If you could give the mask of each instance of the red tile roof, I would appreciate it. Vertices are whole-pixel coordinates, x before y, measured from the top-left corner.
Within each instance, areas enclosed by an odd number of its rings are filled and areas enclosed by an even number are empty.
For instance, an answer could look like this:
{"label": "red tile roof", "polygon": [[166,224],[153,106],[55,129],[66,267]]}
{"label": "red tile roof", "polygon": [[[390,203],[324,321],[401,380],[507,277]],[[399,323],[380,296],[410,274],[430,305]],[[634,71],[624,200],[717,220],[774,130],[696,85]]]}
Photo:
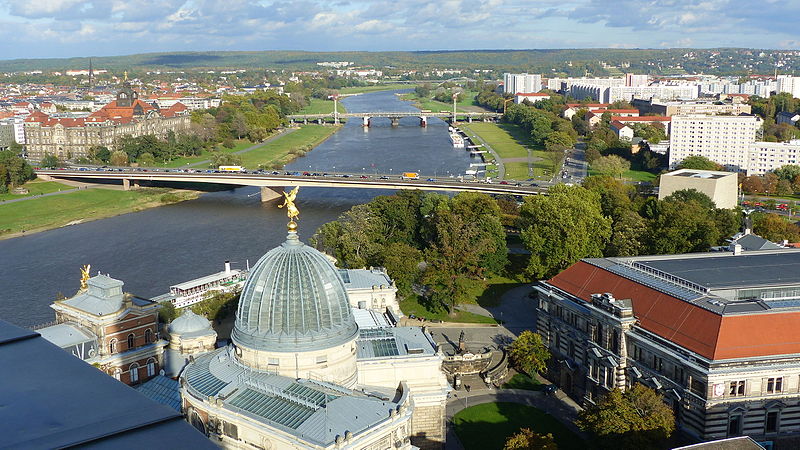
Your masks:
{"label": "red tile roof", "polygon": [[776,312],[733,315],[720,315],[685,301],[663,293],[583,261],[579,261],[550,280],[549,284],[586,301],[591,301],[591,293],[611,293],[615,298],[632,300],[634,314],[641,327],[678,345],[712,360],[756,357],[800,353],[800,312]]}
{"label": "red tile roof", "polygon": [[611,121],[615,120],[623,122],[670,122],[672,117],[662,116],[640,116],[636,117],[624,116],[612,116]]}

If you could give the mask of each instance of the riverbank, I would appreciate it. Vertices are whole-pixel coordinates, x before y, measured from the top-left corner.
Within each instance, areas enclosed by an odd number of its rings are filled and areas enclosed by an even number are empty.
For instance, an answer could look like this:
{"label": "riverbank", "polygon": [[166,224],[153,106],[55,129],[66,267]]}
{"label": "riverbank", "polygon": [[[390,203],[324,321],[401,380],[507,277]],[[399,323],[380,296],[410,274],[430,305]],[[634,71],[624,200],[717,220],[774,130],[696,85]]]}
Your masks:
{"label": "riverbank", "polygon": [[269,169],[280,169],[287,164],[297,158],[304,155],[326,140],[341,128],[341,124],[335,126],[310,124],[302,125],[294,131],[264,144],[263,146],[241,154],[242,166],[248,169],[264,168]]}
{"label": "riverbank", "polygon": [[474,122],[469,124],[461,123],[458,127],[467,132],[470,137],[474,137],[489,147],[497,156],[497,165],[502,164],[504,168],[504,178],[512,180],[525,180],[531,177],[535,178],[548,179],[553,175],[549,173],[549,163],[544,149],[534,146],[521,128],[515,124],[482,122]]}
{"label": "riverbank", "polygon": [[[310,100],[308,105],[296,114],[330,114],[334,112],[334,101],[316,98],[312,97]],[[337,108],[339,113],[346,113],[347,111],[342,102],[338,102]]]}
{"label": "riverbank", "polygon": [[[420,97],[414,92],[398,95],[402,100],[412,102],[412,105],[422,110],[429,110],[435,112],[445,111],[452,112],[452,103],[437,101],[432,98]],[[489,111],[476,103],[474,99],[478,92],[467,91],[463,97],[456,103],[457,111],[478,112],[487,112]]]}
{"label": "riverbank", "polygon": [[145,188],[129,191],[96,187],[55,196],[41,197],[13,203],[0,204],[0,240],[27,235],[56,228],[110,217],[196,198],[202,193],[198,191],[175,190],[160,188]]}

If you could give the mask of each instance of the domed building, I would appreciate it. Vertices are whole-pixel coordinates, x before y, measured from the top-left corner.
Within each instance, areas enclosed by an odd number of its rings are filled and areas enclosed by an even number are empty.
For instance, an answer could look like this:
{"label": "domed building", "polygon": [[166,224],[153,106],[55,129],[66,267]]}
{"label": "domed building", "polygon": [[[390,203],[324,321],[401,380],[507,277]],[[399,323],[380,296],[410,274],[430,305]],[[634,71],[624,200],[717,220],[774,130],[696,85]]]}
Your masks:
{"label": "domed building", "polygon": [[335,267],[324,254],[301,243],[292,220],[286,241],[265,254],[253,267],[241,295],[229,346],[193,358],[180,376],[182,408],[187,420],[225,448],[301,449],[411,449],[417,446],[440,449],[444,439],[444,407],[449,387],[440,369],[442,359],[431,336],[419,328],[360,328],[354,317],[344,284]]}
{"label": "domed building", "polygon": [[167,329],[169,334],[169,344],[165,354],[164,371],[170,377],[177,377],[189,361],[192,356],[206,353],[214,350],[216,346],[217,334],[209,320],[195,313],[187,307],[181,316],[172,321]]}

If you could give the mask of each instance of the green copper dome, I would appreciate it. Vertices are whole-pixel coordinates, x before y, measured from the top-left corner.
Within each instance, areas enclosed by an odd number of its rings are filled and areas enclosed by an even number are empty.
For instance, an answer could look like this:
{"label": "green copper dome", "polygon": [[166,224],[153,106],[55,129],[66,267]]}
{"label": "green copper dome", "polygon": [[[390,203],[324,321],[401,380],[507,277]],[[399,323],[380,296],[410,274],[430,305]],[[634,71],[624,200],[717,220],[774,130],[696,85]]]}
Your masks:
{"label": "green copper dome", "polygon": [[323,254],[299,241],[296,232],[290,232],[285,242],[267,253],[254,265],[243,288],[231,337],[235,344],[257,350],[280,352],[290,352],[325,349],[343,344],[356,336],[358,329],[351,312],[345,287],[335,267]]}

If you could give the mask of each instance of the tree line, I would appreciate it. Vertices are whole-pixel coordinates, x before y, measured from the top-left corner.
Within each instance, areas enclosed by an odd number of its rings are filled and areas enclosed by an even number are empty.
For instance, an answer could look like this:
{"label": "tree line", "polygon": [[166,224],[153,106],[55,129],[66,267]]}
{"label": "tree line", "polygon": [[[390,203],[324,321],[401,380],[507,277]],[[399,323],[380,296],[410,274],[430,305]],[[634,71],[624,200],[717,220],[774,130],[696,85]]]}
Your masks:
{"label": "tree line", "polygon": [[32,167],[20,156],[17,148],[12,148],[0,151],[0,194],[8,193],[10,189],[19,186],[36,177]]}

